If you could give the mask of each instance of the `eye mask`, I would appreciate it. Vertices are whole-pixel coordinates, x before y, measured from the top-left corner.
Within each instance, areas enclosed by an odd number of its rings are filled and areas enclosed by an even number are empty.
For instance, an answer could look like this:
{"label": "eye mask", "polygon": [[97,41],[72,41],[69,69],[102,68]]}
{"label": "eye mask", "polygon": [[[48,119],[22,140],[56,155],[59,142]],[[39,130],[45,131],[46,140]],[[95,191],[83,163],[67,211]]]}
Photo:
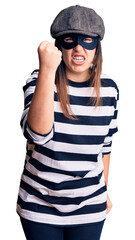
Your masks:
{"label": "eye mask", "polygon": [[[90,50],[91,50],[97,47],[98,37],[93,37],[86,35],[74,33],[72,35],[72,33],[70,34],[62,35],[59,40],[60,40],[60,45],[65,49],[71,49],[77,46],[77,45],[81,45],[82,47],[87,49]],[[92,42],[88,41],[88,39],[92,39]],[[86,39],[87,37],[87,41]]]}

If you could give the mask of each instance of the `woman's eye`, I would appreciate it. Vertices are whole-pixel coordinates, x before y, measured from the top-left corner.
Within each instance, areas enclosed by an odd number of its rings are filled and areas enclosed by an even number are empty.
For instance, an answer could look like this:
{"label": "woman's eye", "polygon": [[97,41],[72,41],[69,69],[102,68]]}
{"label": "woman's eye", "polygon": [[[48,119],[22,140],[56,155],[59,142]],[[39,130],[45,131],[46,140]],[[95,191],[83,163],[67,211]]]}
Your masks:
{"label": "woman's eye", "polygon": [[68,43],[72,43],[73,41],[74,40],[70,37],[66,37],[68,38],[64,38],[64,41]]}
{"label": "woman's eye", "polygon": [[93,41],[93,39],[91,38],[85,38],[83,41],[87,43],[92,43]]}

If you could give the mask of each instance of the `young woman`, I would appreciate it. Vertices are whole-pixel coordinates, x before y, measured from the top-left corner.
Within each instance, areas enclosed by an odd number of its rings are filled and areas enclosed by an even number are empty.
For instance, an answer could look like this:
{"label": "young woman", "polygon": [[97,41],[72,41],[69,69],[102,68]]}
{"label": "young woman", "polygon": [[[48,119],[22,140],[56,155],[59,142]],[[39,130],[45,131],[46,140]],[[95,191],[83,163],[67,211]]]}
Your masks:
{"label": "young woman", "polygon": [[112,204],[107,193],[108,174],[112,140],[113,136],[118,130],[116,121],[118,110],[119,90],[114,80],[102,74],[102,63],[101,40],[103,39],[105,30],[102,18],[92,9],[77,5],[66,8],[59,13],[54,20],[51,26],[51,35],[55,40],[55,44],[44,40],[38,47],[39,61],[39,69],[32,72],[23,88],[25,96],[25,106],[21,120],[21,125],[24,135],[27,140],[27,147],[26,158],[20,184],[17,204],[17,213],[19,214],[26,239],[31,240],[99,240],[107,213],[111,210]]}

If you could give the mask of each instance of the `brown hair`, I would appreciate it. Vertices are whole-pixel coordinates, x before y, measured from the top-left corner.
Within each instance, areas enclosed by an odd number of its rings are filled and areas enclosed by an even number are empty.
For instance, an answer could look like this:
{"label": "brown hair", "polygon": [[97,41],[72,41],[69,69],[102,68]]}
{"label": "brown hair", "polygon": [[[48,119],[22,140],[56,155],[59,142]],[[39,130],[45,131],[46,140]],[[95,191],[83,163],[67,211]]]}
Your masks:
{"label": "brown hair", "polygon": [[[63,113],[67,118],[75,120],[78,120],[78,118],[72,111],[70,105],[69,96],[67,90],[68,81],[67,80],[65,70],[65,64],[63,60],[63,58],[56,72],[55,81],[57,89],[57,97],[61,107]],[[101,82],[100,77],[102,70],[102,53],[100,40],[98,38],[98,42],[96,50],[94,59],[93,60],[93,64],[92,68],[90,68],[91,73],[90,78],[90,87],[93,87],[94,91],[93,90],[93,95],[95,91],[96,94],[96,97],[90,97],[88,104],[91,104],[96,107],[100,105],[101,105],[101,101],[100,92]],[[55,43],[55,44],[61,51],[61,48],[56,38]]]}

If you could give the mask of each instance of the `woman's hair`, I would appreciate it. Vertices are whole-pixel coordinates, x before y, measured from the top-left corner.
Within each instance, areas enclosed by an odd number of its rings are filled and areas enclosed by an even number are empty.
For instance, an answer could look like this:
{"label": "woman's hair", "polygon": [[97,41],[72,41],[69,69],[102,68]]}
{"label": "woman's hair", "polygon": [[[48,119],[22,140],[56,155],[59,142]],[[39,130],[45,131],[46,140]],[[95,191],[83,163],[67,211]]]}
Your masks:
{"label": "woman's hair", "polygon": [[[61,107],[63,113],[67,118],[75,120],[78,120],[78,118],[72,111],[70,105],[69,96],[67,90],[68,81],[66,77],[65,68],[65,64],[63,60],[62,58],[62,60],[56,71],[55,81],[57,89],[57,97]],[[90,67],[91,74],[90,75],[90,87],[93,87],[93,95],[95,92],[95,96],[94,97],[90,97],[88,104],[89,105],[90,104],[96,107],[100,105],[101,105],[101,101],[100,92],[101,82],[100,77],[102,70],[102,53],[100,40],[98,38],[98,42],[94,58],[92,67]],[[61,49],[61,47],[57,38],[55,41],[55,46],[57,46],[60,51]]]}

